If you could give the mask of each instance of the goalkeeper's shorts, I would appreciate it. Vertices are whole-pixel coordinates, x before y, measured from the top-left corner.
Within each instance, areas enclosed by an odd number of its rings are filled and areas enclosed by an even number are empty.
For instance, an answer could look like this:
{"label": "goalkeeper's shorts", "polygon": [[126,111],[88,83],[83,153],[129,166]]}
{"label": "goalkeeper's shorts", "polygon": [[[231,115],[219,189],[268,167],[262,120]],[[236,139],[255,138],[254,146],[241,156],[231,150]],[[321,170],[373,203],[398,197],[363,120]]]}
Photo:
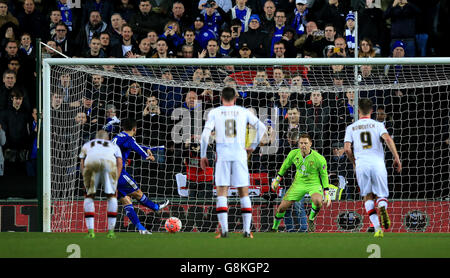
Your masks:
{"label": "goalkeeper's shorts", "polygon": [[136,182],[126,171],[122,170],[122,172],[119,178],[117,187],[118,195],[118,199],[120,199],[138,190],[139,190],[139,188]]}
{"label": "goalkeeper's shorts", "polygon": [[283,200],[288,201],[300,201],[307,193],[311,196],[316,193],[321,194],[319,195],[323,196],[323,190],[321,185],[320,184],[314,185],[292,184],[286,193],[283,198]]}

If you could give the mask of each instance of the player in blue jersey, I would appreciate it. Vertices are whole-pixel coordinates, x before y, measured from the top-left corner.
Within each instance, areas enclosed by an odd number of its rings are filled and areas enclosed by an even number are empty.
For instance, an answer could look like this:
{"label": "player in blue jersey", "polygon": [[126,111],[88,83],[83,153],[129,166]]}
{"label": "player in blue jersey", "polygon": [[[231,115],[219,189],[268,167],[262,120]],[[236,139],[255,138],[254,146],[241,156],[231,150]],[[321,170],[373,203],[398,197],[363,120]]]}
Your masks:
{"label": "player in blue jersey", "polygon": [[118,185],[117,189],[118,193],[118,198],[123,205],[127,216],[139,231],[142,234],[151,234],[140,222],[132,204],[131,197],[139,201],[143,205],[155,211],[158,211],[164,208],[169,204],[169,200],[167,200],[162,204],[157,204],[151,201],[141,190],[136,183],[136,182],[125,170],[125,164],[130,153],[133,151],[139,154],[145,159],[154,161],[155,159],[151,152],[150,148],[145,147],[138,144],[133,137],[136,133],[137,129],[137,124],[135,119],[126,119],[121,122],[122,132],[115,136],[112,141],[119,147],[122,153],[123,165],[122,171],[118,181]]}

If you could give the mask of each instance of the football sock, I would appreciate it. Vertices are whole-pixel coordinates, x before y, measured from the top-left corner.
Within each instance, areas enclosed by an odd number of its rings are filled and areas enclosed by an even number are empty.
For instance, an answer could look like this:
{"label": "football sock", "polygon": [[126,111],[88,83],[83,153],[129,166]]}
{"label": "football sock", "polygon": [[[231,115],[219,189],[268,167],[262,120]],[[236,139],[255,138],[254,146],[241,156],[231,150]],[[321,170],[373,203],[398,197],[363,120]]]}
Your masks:
{"label": "football sock", "polygon": [[86,226],[88,230],[94,229],[94,219],[95,211],[94,200],[91,198],[85,198],[84,201],[84,210]]}
{"label": "football sock", "polygon": [[158,211],[159,209],[159,205],[154,203],[153,203],[144,193],[142,197],[139,201],[141,204],[155,211]]}
{"label": "football sock", "polygon": [[117,198],[113,197],[114,198],[108,198],[107,203],[107,207],[108,227],[108,231],[114,230],[116,223],[117,219],[117,215],[118,203]]}
{"label": "football sock", "polygon": [[247,196],[240,199],[241,207],[241,212],[243,220],[243,231],[246,232],[250,233],[251,228],[252,214],[251,201],[249,197],[250,196]]}
{"label": "football sock", "polygon": [[141,224],[137,215],[132,204],[130,204],[125,206],[124,207],[125,211],[127,216],[134,225],[138,230],[145,230],[145,227]]}
{"label": "football sock", "polygon": [[378,208],[383,207],[385,207],[387,209],[388,206],[387,199],[383,198],[381,198],[377,200],[376,203]]}
{"label": "football sock", "polygon": [[284,217],[286,212],[277,212],[275,216],[274,223],[272,229],[274,230],[278,230],[279,224],[280,226],[281,221]]}
{"label": "football sock", "polygon": [[375,207],[374,201],[372,200],[368,200],[364,203],[366,211],[369,216],[369,218],[374,227],[374,228],[376,231],[380,230],[380,224],[379,220]]}
{"label": "football sock", "polygon": [[319,212],[320,211],[320,207],[318,207],[313,203],[311,203],[311,211],[309,216],[309,220],[315,220],[315,218]]}
{"label": "football sock", "polygon": [[217,199],[216,210],[219,222],[221,226],[221,229],[222,233],[228,232],[228,212],[227,197],[222,196],[218,196]]}

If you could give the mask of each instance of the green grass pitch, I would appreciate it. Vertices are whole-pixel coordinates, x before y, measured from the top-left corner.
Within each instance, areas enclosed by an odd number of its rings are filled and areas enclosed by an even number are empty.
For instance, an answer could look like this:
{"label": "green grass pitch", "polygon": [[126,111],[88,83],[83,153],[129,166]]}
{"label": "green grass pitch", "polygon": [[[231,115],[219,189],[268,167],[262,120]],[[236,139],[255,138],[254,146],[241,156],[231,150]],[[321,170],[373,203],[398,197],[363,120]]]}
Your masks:
{"label": "green grass pitch", "polygon": [[[255,233],[253,239],[243,238],[241,233],[231,233],[229,238],[215,239],[215,233],[154,233],[150,235],[141,235],[137,233],[116,233],[117,239],[107,239],[105,233],[97,233],[95,239],[85,238],[86,234],[76,233],[23,233],[5,232],[0,234],[0,258],[65,258],[76,255],[83,258],[228,258],[365,258],[378,255],[382,258],[450,258],[450,234],[436,233],[385,233],[384,238],[380,239],[373,238],[373,234],[363,233]],[[373,244],[379,245],[378,251],[372,248]]]}

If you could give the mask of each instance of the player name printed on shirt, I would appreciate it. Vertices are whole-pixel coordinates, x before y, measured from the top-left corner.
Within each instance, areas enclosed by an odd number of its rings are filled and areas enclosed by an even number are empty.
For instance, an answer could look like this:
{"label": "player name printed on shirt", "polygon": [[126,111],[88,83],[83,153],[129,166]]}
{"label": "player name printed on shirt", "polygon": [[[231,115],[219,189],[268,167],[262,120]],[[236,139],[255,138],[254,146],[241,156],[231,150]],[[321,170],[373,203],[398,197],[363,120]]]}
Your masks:
{"label": "player name printed on shirt", "polygon": [[210,111],[205,127],[215,131],[217,151],[217,160],[234,161],[238,160],[247,161],[247,154],[245,150],[245,144],[247,128],[247,124],[256,125],[260,120],[248,110],[239,106],[221,106]]}
{"label": "player name printed on shirt", "polygon": [[364,130],[366,129],[375,128],[375,125],[373,124],[365,124],[363,125],[358,125],[353,127],[352,130],[354,131],[364,129]]}
{"label": "player name printed on shirt", "polygon": [[113,161],[115,165],[116,159],[122,157],[120,149],[109,140],[98,139],[94,139],[84,144],[80,153],[79,157],[83,159],[85,158],[88,160],[99,160],[101,159]]}
{"label": "player name printed on shirt", "polygon": [[353,149],[357,165],[360,164],[370,164],[377,163],[384,164],[384,150],[381,138],[382,134],[388,133],[383,123],[370,119],[360,119],[347,127],[344,141],[353,143]]}

